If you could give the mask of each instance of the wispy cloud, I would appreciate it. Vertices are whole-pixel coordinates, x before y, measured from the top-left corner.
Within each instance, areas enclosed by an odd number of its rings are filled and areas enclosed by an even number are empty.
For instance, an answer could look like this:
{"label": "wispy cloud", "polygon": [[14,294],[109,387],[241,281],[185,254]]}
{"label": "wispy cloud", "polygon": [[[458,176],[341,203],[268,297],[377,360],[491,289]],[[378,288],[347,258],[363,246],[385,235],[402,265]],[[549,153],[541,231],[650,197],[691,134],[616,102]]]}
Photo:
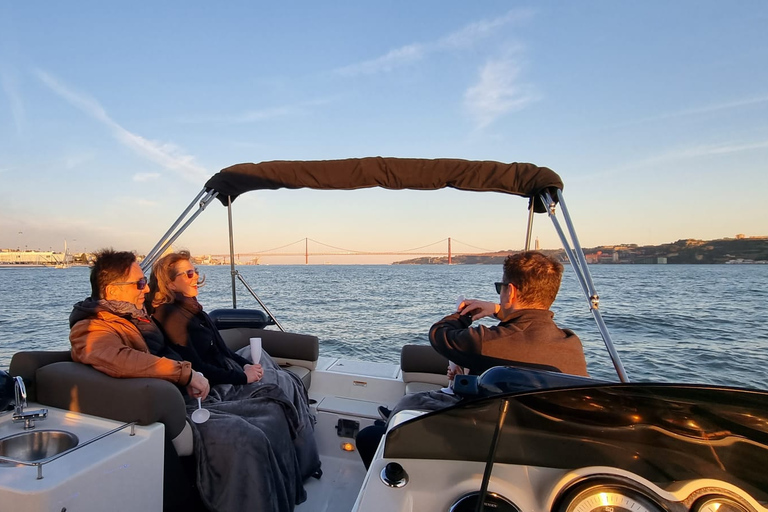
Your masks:
{"label": "wispy cloud", "polygon": [[145,182],[155,180],[160,177],[160,173],[138,173],[133,176],[133,181],[138,182]]}
{"label": "wispy cloud", "polygon": [[709,145],[699,145],[670,151],[643,161],[645,163],[655,163],[689,159],[726,154],[737,153],[768,148],[768,140],[748,143],[728,143]]}
{"label": "wispy cloud", "polygon": [[435,41],[420,43],[419,42],[408,44],[392,50],[379,57],[336,69],[336,73],[346,76],[365,75],[391,71],[395,69],[421,60],[435,53],[470,47],[478,41],[488,37],[501,28],[508,24],[526,21],[532,17],[532,11],[524,9],[510,11],[501,17],[490,20],[484,20],[470,24]]}
{"label": "wispy cloud", "polygon": [[76,154],[70,155],[64,158],[63,164],[64,168],[69,170],[74,169],[80,166],[85,163],[94,159],[94,153],[82,153],[80,154]]}
{"label": "wispy cloud", "polygon": [[194,157],[183,153],[181,149],[172,144],[152,141],[131,132],[113,120],[96,100],[73,90],[45,71],[36,70],[36,75],[48,88],[74,106],[108,127],[118,141],[139,155],[180,174],[188,180],[198,183],[209,175],[207,171],[195,162]]}
{"label": "wispy cloud", "polygon": [[17,134],[23,133],[26,123],[26,119],[25,108],[19,90],[17,79],[8,72],[0,69],[0,83],[9,103]]}
{"label": "wispy cloud", "polygon": [[764,96],[760,96],[744,99],[713,104],[700,107],[696,107],[654,116],[647,117],[622,123],[616,126],[631,126],[644,123],[653,122],[685,117],[701,115],[740,108],[764,104],[768,104],[768,95]]}
{"label": "wispy cloud", "polygon": [[182,123],[197,124],[207,123],[224,124],[243,124],[252,123],[289,117],[298,117],[307,114],[311,108],[332,103],[336,99],[332,98],[318,98],[320,99],[309,100],[290,105],[286,105],[261,109],[246,110],[240,113],[222,116],[218,116],[186,117],[178,120]]}
{"label": "wispy cloud", "polygon": [[508,52],[505,57],[488,60],[481,70],[478,82],[467,90],[464,97],[465,108],[474,119],[478,128],[483,128],[489,125],[501,116],[514,111],[519,111],[532,103],[541,99],[541,95],[532,84],[525,83],[521,79],[523,63],[520,48]]}
{"label": "wispy cloud", "polygon": [[650,170],[661,168],[665,165],[678,163],[701,158],[740,153],[759,150],[768,149],[768,140],[752,142],[731,142],[716,144],[691,146],[678,148],[613,167],[602,172],[587,175],[583,175],[575,180],[581,181],[621,174],[639,169]]}

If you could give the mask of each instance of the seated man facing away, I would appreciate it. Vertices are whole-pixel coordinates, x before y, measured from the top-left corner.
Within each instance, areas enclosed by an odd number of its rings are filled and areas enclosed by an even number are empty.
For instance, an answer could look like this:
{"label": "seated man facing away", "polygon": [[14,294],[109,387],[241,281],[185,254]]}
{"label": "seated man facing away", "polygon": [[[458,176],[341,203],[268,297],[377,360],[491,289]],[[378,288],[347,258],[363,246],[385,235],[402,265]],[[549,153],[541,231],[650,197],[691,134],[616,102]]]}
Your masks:
{"label": "seated man facing away", "polygon": [[[588,376],[583,348],[579,339],[571,330],[559,328],[553,321],[554,314],[549,310],[559,290],[564,266],[555,260],[537,251],[528,251],[508,256],[505,261],[502,282],[495,283],[500,299],[498,304],[479,300],[466,300],[459,307],[459,311],[444,318],[432,326],[429,334],[430,342],[434,349],[458,365],[469,369],[471,373],[478,374],[498,364],[538,366],[574,375]],[[472,322],[491,315],[500,320],[498,325],[491,327],[481,325],[472,327]]]}
{"label": "seated man facing away", "polygon": [[[559,290],[564,266],[555,260],[537,251],[527,251],[508,256],[504,262],[502,281],[495,284],[500,297],[499,304],[477,300],[467,300],[459,305],[458,311],[440,320],[430,328],[429,339],[434,349],[451,361],[477,375],[494,366],[505,365],[552,370],[575,375],[588,376],[583,348],[579,339],[572,331],[559,328],[553,321],[554,314],[549,310]],[[384,417],[401,410],[434,410],[456,404],[460,398],[437,390],[404,396],[391,411],[379,409]],[[363,429],[357,436],[357,447],[367,468],[373,458],[381,437],[386,431],[386,425],[381,424]],[[492,315],[501,321],[497,326],[472,326],[473,321]],[[449,369],[449,378],[453,378],[453,371]]]}

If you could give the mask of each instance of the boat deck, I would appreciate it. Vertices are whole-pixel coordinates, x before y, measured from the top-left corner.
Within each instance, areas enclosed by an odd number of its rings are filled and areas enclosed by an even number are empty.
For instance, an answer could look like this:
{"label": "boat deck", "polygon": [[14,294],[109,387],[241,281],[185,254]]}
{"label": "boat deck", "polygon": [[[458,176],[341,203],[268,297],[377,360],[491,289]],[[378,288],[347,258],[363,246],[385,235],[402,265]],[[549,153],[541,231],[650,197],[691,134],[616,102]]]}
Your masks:
{"label": "boat deck", "polygon": [[366,473],[365,469],[361,460],[351,460],[333,457],[321,457],[322,463],[323,475],[320,480],[311,478],[305,482],[308,497],[306,501],[295,508],[295,512],[335,512],[352,510]]}

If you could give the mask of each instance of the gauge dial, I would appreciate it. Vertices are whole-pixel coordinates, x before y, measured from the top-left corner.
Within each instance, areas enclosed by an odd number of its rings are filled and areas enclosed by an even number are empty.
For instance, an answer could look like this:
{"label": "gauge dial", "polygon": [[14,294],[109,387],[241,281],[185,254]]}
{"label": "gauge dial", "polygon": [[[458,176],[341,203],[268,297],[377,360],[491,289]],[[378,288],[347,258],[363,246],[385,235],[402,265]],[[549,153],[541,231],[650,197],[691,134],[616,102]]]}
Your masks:
{"label": "gauge dial", "polygon": [[749,512],[749,509],[732,499],[721,496],[711,496],[699,500],[694,508],[695,512]]}
{"label": "gauge dial", "polygon": [[663,512],[660,507],[636,491],[621,486],[609,485],[594,485],[576,494],[567,504],[564,512]]}

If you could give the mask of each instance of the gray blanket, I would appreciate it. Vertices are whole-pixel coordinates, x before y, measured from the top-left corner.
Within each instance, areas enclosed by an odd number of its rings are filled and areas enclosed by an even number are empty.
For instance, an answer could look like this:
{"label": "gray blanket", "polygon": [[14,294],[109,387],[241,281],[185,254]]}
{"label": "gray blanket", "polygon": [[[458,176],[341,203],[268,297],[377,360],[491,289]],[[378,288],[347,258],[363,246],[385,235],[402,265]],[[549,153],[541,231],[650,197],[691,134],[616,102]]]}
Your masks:
{"label": "gray blanket", "polygon": [[[314,419],[310,413],[307,396],[301,381],[289,372],[282,370],[264,353],[261,363],[264,368],[264,376],[259,382],[238,386],[225,384],[214,386],[202,405],[212,413],[210,419],[204,424],[192,424],[197,466],[197,485],[204,503],[210,510],[221,512],[248,510],[271,512],[291,511],[307,497],[302,483],[306,477],[319,470],[320,464],[313,433]],[[197,401],[187,402],[187,411],[190,416],[197,406]]]}

